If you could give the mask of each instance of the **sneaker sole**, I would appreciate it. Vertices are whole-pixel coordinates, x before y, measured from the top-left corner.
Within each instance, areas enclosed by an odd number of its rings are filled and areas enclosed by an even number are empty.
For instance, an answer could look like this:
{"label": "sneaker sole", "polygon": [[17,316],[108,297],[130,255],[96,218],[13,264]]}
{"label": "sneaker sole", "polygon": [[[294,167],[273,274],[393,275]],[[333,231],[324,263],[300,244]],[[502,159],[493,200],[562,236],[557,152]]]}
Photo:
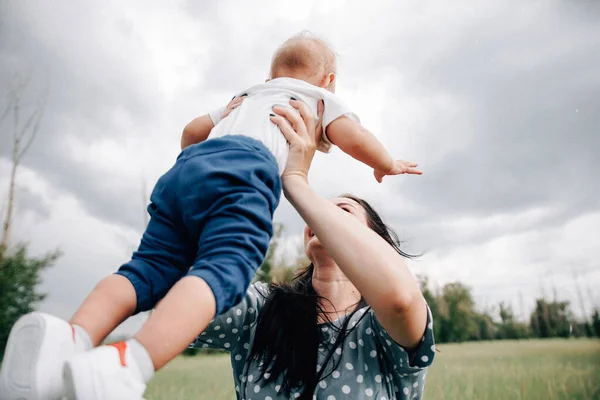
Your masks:
{"label": "sneaker sole", "polygon": [[36,383],[36,370],[35,366],[38,360],[42,340],[46,327],[46,321],[39,315],[35,314],[31,314],[20,318],[11,330],[6,348],[2,371],[0,373],[0,398],[4,400],[43,400],[37,392]]}
{"label": "sneaker sole", "polygon": [[[62,350],[50,336],[55,332],[66,333],[65,322],[57,318],[40,313],[30,313],[20,318],[11,330],[8,340],[0,374],[0,400],[46,400],[61,399],[60,384],[52,381],[57,377],[61,378],[61,371],[56,371],[56,363],[60,363],[57,351]],[[49,358],[54,365],[44,365]]]}

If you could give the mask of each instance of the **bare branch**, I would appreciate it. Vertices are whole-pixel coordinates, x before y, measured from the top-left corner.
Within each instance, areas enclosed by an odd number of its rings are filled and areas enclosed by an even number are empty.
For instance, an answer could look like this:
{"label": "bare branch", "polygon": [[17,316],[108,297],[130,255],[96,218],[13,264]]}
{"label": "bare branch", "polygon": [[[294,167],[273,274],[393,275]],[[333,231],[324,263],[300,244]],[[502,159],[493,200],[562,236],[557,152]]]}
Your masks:
{"label": "bare branch", "polygon": [[2,123],[4,120],[9,114],[9,113],[13,106],[13,98],[14,97],[10,96],[5,110],[0,118],[0,125],[1,127]]}
{"label": "bare branch", "polygon": [[35,122],[38,112],[37,108],[29,117],[25,123],[21,128],[19,132],[15,134],[16,140],[16,155],[17,159],[19,159],[22,152],[20,147],[22,139],[24,138],[26,133],[29,129],[30,126]]}
{"label": "bare branch", "polygon": [[23,147],[18,156],[19,163],[23,155],[27,152],[36,136],[39,130],[40,125],[45,108],[46,104],[45,100],[42,100],[38,106],[37,110],[31,116],[35,115],[35,122],[33,127],[31,131],[31,135]]}
{"label": "bare branch", "polygon": [[30,73],[26,75],[25,79],[23,79],[21,74],[17,73],[15,73],[14,81],[16,82],[15,93],[20,94],[24,93],[25,89],[28,87],[34,73]]}
{"label": "bare branch", "polygon": [[8,246],[10,233],[12,226],[12,221],[15,199],[15,190],[17,171],[20,161],[30,147],[38,132],[46,102],[46,95],[42,95],[38,100],[36,108],[29,116],[24,125],[20,126],[21,99],[31,80],[33,74],[28,74],[24,80],[20,74],[16,73],[13,79],[13,84],[9,94],[9,102],[6,110],[0,119],[0,123],[13,111],[13,138],[12,165],[10,174],[9,185],[7,209],[3,217],[2,232],[2,236],[0,240],[0,250],[5,251]]}

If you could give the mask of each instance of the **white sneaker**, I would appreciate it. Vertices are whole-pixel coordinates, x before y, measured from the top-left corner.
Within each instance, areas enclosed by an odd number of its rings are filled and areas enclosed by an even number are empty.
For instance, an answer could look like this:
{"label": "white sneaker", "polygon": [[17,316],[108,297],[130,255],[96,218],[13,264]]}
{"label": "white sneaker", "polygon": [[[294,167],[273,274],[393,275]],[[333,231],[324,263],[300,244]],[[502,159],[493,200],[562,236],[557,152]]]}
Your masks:
{"label": "white sneaker", "polygon": [[0,373],[0,400],[50,400],[61,399],[64,395],[64,388],[62,374],[65,362],[79,351],[83,351],[75,343],[75,337],[74,330],[68,322],[48,314],[33,312],[22,317],[16,322],[10,333]]}
{"label": "white sneaker", "polygon": [[64,380],[66,388],[66,395],[69,400],[142,400],[146,387],[140,372],[125,342],[121,342],[99,347],[88,352],[77,355],[67,362],[64,369]]}

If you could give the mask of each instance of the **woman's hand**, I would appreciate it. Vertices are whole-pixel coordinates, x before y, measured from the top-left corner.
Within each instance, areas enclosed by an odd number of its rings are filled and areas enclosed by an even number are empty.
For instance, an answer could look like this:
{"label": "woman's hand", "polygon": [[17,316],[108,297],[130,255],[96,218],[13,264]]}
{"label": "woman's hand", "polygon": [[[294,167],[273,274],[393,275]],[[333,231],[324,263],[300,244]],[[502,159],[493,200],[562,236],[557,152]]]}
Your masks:
{"label": "woman's hand", "polygon": [[272,109],[277,115],[271,114],[271,121],[278,126],[290,145],[290,149],[288,159],[282,178],[285,190],[287,185],[293,180],[298,179],[306,183],[308,182],[308,172],[317,147],[317,143],[322,131],[322,117],[324,106],[322,101],[318,101],[318,115],[316,119],[310,109],[305,103],[293,99],[289,103],[300,112],[298,114],[288,107],[283,107],[277,106]]}

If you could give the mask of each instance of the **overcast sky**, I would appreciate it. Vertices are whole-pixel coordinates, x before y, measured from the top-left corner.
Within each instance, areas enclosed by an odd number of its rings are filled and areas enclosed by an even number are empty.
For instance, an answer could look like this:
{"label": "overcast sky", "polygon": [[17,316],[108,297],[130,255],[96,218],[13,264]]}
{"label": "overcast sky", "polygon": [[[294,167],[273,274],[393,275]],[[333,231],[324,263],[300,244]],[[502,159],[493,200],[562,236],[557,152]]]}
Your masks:
{"label": "overcast sky", "polygon": [[[2,0],[0,8],[0,106],[5,107],[7,92],[15,73],[33,77],[25,98],[25,114],[47,90],[47,105],[38,137],[19,170],[14,241],[27,241],[36,255],[59,247],[65,254],[45,275],[41,290],[49,293],[41,308],[67,319],[96,283],[128,259],[144,227],[144,181],[148,191],[178,156],[181,128],[194,117],[226,104],[233,94],[266,79],[273,50],[290,35],[307,28],[332,43],[339,56],[338,93],[396,157],[419,162],[425,175],[390,177],[378,185],[369,169],[340,152],[317,156],[311,171],[310,184],[325,197],[349,191],[370,201],[406,242],[407,250],[426,254],[409,264],[415,273],[425,273],[437,286],[456,279],[471,286],[480,308],[505,301],[513,305],[518,316],[529,311],[536,296],[557,290],[559,298],[571,300],[577,314],[581,308],[574,277],[577,273],[585,309],[600,305],[600,294],[591,293],[600,281],[600,5],[591,1],[510,2],[436,1],[360,1],[216,1],[52,1]],[[9,123],[0,127],[0,210],[5,209],[11,145]],[[275,214],[291,241],[301,233],[303,223],[286,200]]]}

